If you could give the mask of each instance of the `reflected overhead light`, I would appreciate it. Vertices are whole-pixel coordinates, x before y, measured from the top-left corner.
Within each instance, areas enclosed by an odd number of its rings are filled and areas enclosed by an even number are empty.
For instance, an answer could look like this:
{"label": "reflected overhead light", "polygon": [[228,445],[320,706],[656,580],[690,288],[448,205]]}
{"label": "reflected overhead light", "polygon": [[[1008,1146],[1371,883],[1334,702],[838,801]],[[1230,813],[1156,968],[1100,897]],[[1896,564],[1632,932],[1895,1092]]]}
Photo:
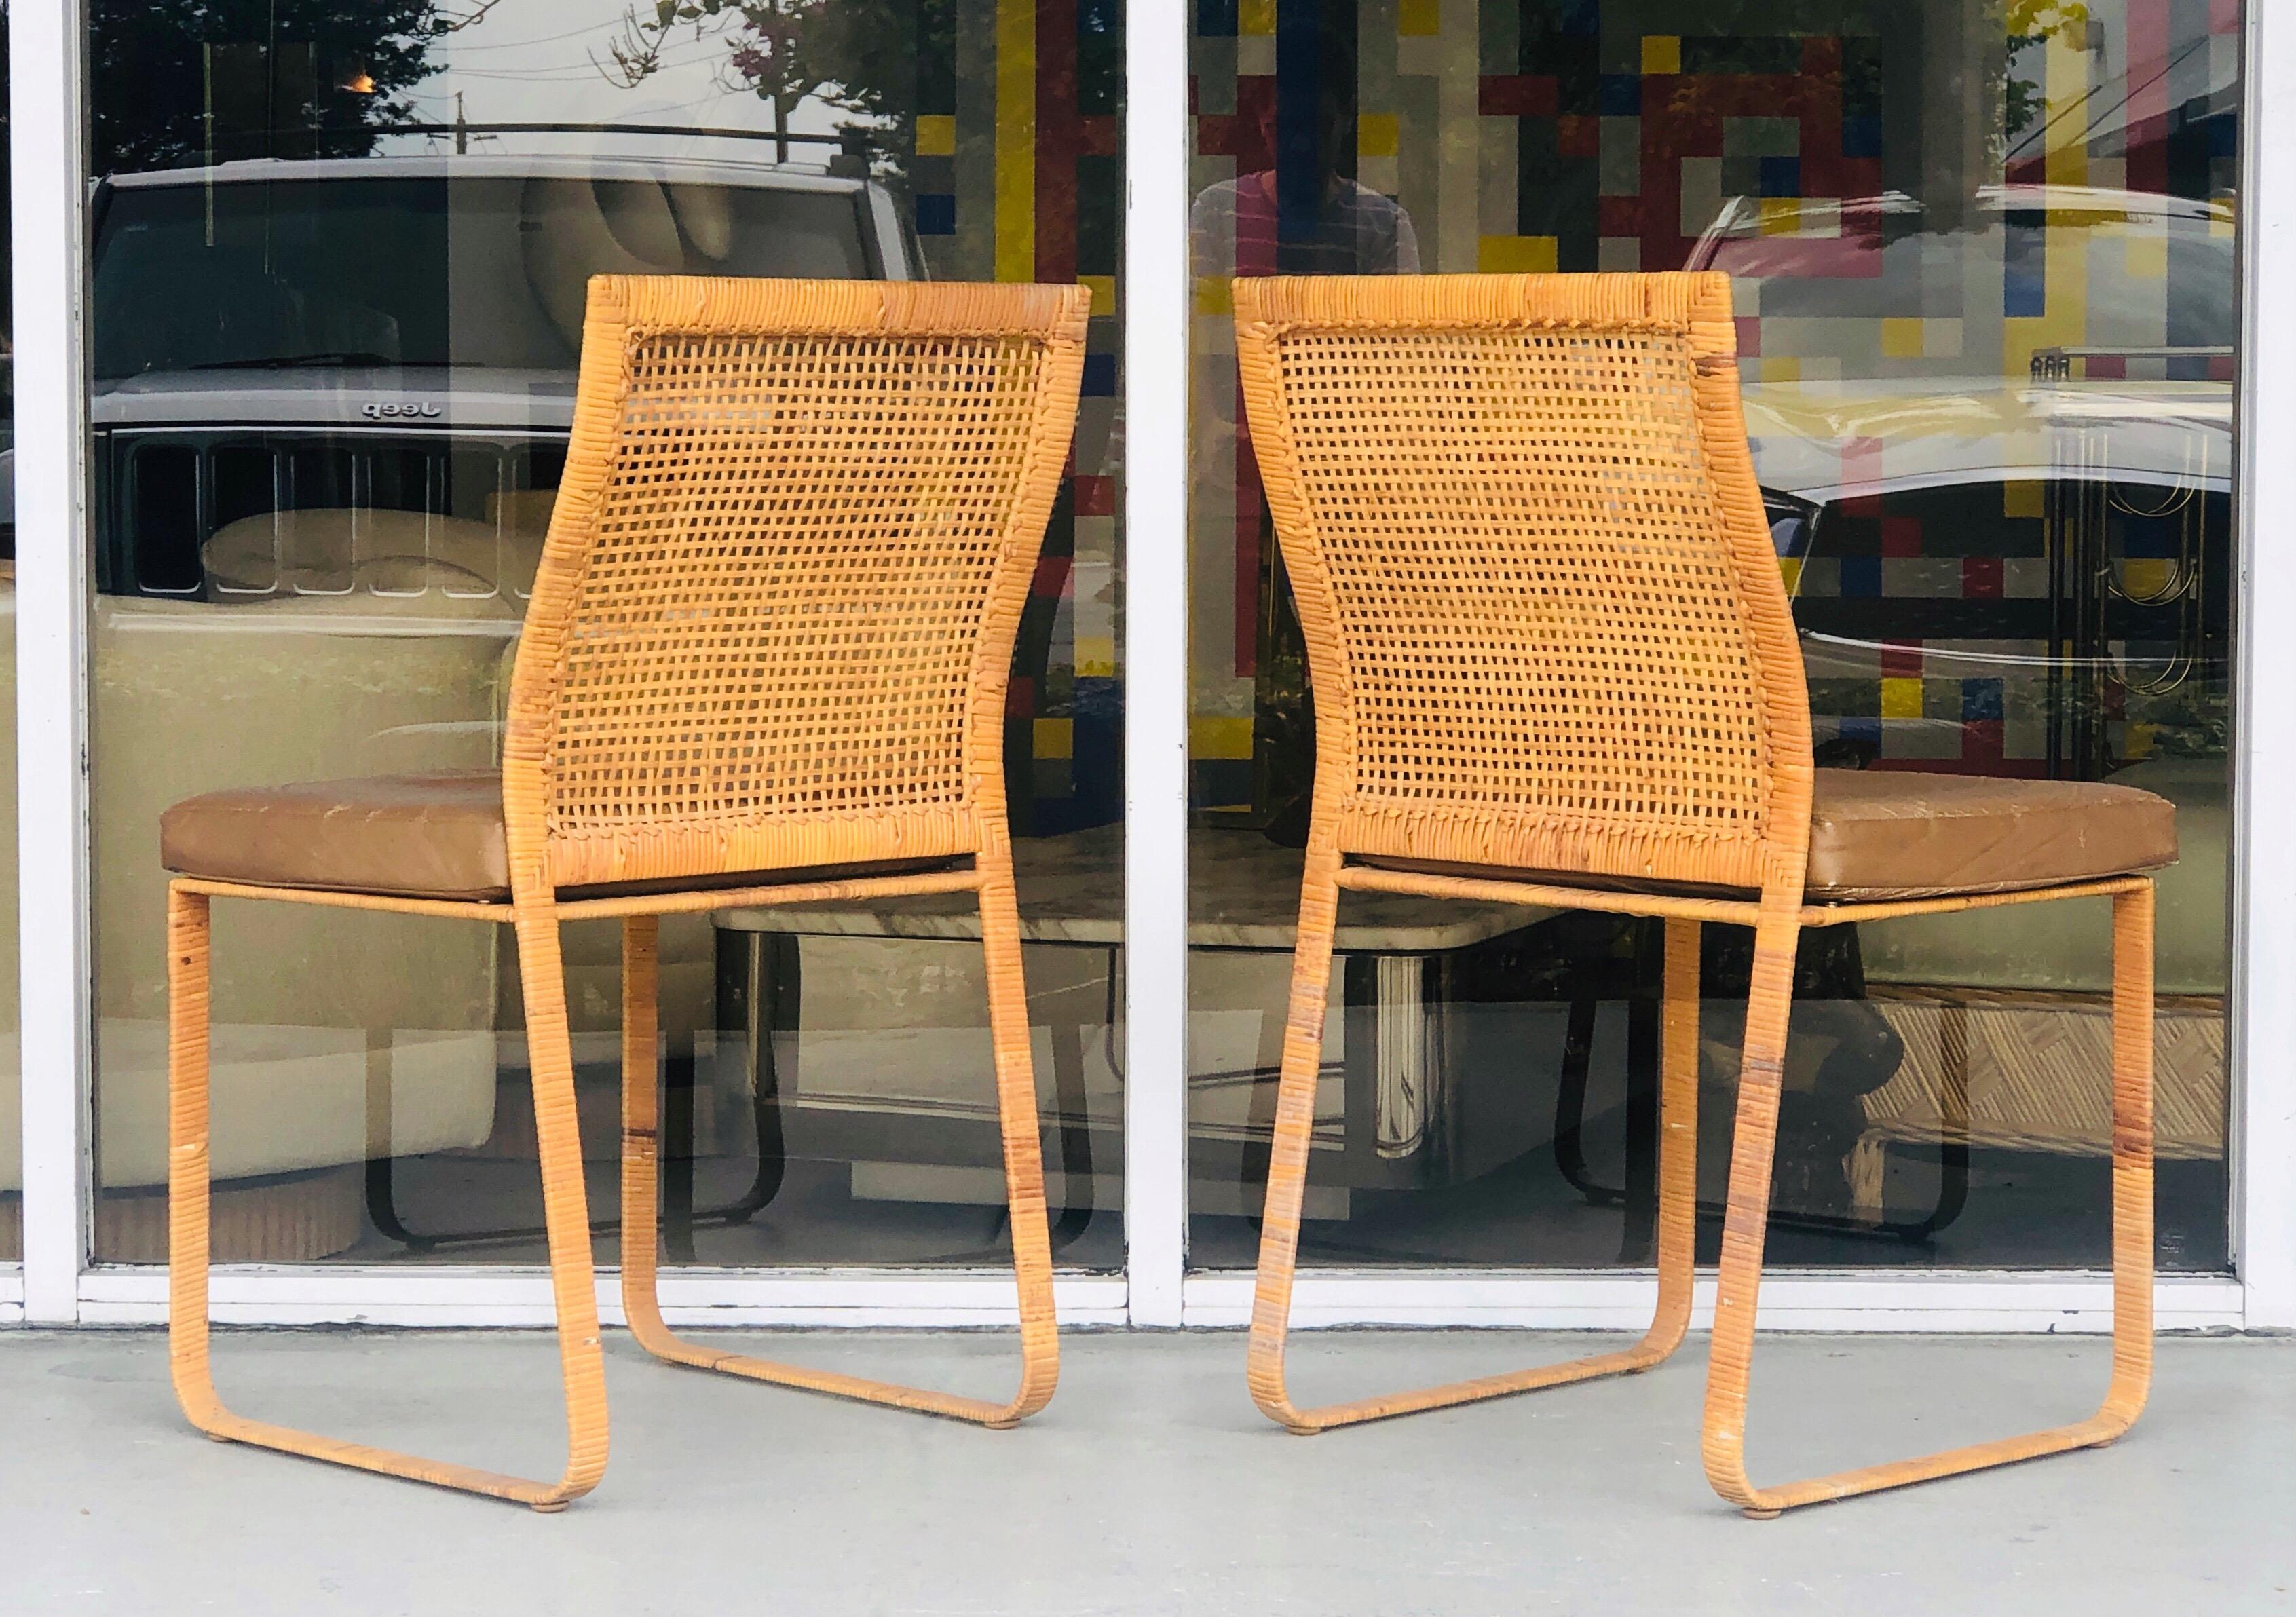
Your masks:
{"label": "reflected overhead light", "polygon": [[371,74],[361,71],[344,83],[340,87],[348,92],[365,94],[374,94],[375,85]]}

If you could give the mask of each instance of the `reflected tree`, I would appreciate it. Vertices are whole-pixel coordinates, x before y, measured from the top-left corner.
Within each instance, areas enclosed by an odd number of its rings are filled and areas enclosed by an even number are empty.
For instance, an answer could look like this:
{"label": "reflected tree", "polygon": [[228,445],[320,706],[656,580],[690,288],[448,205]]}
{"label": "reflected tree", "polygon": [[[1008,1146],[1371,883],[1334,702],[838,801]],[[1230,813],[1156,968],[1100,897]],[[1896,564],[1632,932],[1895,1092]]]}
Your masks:
{"label": "reflected tree", "polygon": [[777,161],[788,162],[790,119],[807,100],[865,118],[873,144],[894,161],[913,145],[920,40],[946,37],[950,0],[659,0],[650,12],[632,7],[601,69],[614,84],[634,88],[659,69],[663,46],[680,35],[724,37],[729,50],[724,69],[730,82],[746,87],[772,108]]}
{"label": "reflected tree", "polygon": [[88,79],[102,92],[93,99],[92,160],[96,175],[109,175],[266,157],[340,157],[367,155],[384,129],[414,116],[407,92],[436,69],[429,56],[436,41],[479,21],[499,0],[474,0],[451,7],[420,0],[92,0],[87,8]]}

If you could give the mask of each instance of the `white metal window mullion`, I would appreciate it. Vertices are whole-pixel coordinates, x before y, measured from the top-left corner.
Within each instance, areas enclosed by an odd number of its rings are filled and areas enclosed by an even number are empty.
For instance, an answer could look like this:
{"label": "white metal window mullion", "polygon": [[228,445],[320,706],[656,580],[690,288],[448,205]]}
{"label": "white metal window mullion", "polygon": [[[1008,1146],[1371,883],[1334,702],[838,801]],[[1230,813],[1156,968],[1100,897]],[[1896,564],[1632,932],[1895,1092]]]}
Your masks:
{"label": "white metal window mullion", "polygon": [[1187,476],[1189,274],[1186,95],[1188,14],[1184,0],[1137,0],[1127,8],[1124,265],[1124,568],[1126,926],[1125,1014],[1125,1220],[1130,1317],[1136,1326],[1180,1325],[1187,1212]]}
{"label": "white metal window mullion", "polygon": [[15,486],[18,868],[22,1098],[24,1318],[37,1324],[76,1320],[79,1272],[87,1249],[88,1163],[86,1091],[90,1000],[86,754],[85,407],[83,323],[84,175],[79,8],[67,0],[19,0],[10,9]]}
{"label": "white metal window mullion", "polygon": [[2296,547],[2281,530],[2287,512],[2296,510],[2296,459],[2286,449],[2296,435],[2296,11],[2248,0],[2244,160],[2239,222],[2245,249],[2237,520],[2242,542],[2234,764],[2234,1006],[2232,1128],[2234,1262],[2244,1287],[2245,1323],[2251,1328],[2296,1327],[2296,840],[2286,832],[2289,795],[2296,788]]}

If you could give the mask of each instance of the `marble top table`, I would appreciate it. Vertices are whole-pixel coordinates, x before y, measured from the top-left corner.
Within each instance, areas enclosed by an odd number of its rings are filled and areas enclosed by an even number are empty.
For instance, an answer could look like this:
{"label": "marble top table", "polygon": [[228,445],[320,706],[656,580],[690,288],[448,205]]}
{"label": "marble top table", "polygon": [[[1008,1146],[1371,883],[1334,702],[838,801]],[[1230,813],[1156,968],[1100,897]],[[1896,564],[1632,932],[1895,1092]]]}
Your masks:
{"label": "marble top table", "polygon": [[[1192,947],[1285,951],[1292,950],[1304,856],[1300,850],[1276,846],[1256,830],[1201,829],[1191,838],[1189,942]],[[1121,945],[1123,878],[1121,827],[1105,826],[1053,837],[1020,839],[1014,846],[1022,938],[1029,943]],[[1554,911],[1529,906],[1479,903],[1381,893],[1343,892],[1334,947],[1341,952],[1431,955],[1470,946],[1545,919]],[[712,918],[719,929],[808,935],[977,940],[980,931],[972,894],[957,892],[847,902],[720,910]]]}

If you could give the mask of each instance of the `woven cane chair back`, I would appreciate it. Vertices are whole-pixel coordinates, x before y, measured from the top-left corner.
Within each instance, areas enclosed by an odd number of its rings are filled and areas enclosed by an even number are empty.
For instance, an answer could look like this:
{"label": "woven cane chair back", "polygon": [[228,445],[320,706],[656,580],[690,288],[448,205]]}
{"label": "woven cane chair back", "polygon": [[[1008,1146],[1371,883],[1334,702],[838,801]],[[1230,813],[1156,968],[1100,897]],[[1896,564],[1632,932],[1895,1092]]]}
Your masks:
{"label": "woven cane chair back", "polygon": [[1317,806],[1345,853],[1741,887],[1800,866],[1809,789],[1808,711],[1800,661],[1751,462],[1740,408],[1727,281],[1718,274],[1241,279],[1234,287],[1238,350],[1252,440],[1306,635],[1318,721]]}
{"label": "woven cane chair back", "polygon": [[972,853],[1004,833],[1001,731],[1012,647],[1074,424],[1089,294],[1083,288],[603,277],[592,282],[573,438],[515,669],[504,787],[514,868],[528,845],[558,886]]}

